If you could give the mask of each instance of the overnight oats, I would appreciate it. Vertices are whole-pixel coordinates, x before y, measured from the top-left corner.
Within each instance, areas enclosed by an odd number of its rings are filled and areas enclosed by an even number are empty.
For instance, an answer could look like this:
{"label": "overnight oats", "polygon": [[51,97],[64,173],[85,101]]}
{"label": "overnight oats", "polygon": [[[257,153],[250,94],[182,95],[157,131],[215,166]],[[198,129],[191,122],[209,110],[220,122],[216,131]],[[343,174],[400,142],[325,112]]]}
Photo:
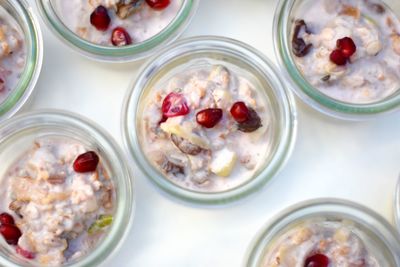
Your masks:
{"label": "overnight oats", "polygon": [[0,105],[6,99],[15,88],[19,82],[22,74],[24,70],[27,59],[25,39],[23,32],[19,25],[13,17],[0,5]]}
{"label": "overnight oats", "polygon": [[359,119],[399,108],[400,102],[400,21],[398,15],[400,11],[393,2],[385,2],[377,0],[344,0],[336,1],[322,0],[314,1],[284,0],[279,3],[275,16],[274,28],[275,34],[275,47],[281,67],[286,73],[296,93],[307,103],[321,111],[337,117],[349,119]]}
{"label": "overnight oats", "polygon": [[195,13],[199,0],[67,0],[37,0],[42,15],[51,28],[70,44],[86,55],[96,59],[112,61],[127,61],[140,59],[149,55],[159,48],[177,38],[184,30]]}
{"label": "overnight oats", "polygon": [[400,260],[399,250],[400,246],[400,240],[388,223],[378,215],[363,207],[351,202],[328,199],[323,199],[306,202],[296,206],[274,220],[257,239],[255,245],[252,249],[246,266],[273,267],[316,267],[342,267],[346,266],[359,267],[378,267],[399,266]]}
{"label": "overnight oats", "polygon": [[132,213],[134,200],[131,170],[127,164],[123,154],[111,136],[86,119],[70,113],[53,110],[26,113],[10,119],[0,125],[0,198],[0,266],[22,266],[26,267],[41,266],[71,266],[75,267],[98,266],[106,260],[119,246],[126,236],[133,217]]}
{"label": "overnight oats", "polygon": [[61,0],[59,3],[61,12],[61,16],[64,22],[68,27],[82,38],[94,43],[107,46],[122,46],[129,45],[133,43],[140,43],[154,36],[168,26],[177,15],[182,5],[183,0],[71,0],[67,1]]}
{"label": "overnight oats", "polygon": [[264,161],[263,160],[269,149],[268,142],[270,119],[269,108],[265,99],[259,95],[255,85],[241,75],[239,71],[227,65],[219,65],[205,64],[199,68],[188,70],[173,77],[164,84],[154,89],[148,97],[148,102],[144,103],[143,122],[141,132],[144,152],[152,162],[167,178],[185,188],[200,191],[213,192],[224,191],[235,187],[249,179]]}
{"label": "overnight oats", "polygon": [[167,192],[182,199],[203,204],[218,204],[235,200],[259,189],[271,179],[285,162],[291,150],[296,130],[294,108],[292,104],[292,95],[288,93],[269,62],[256,51],[242,43],[229,39],[218,37],[198,37],[184,40],[166,48],[145,68],[127,95],[123,109],[123,139],[129,151],[147,177]]}
{"label": "overnight oats", "polygon": [[113,217],[114,188],[109,176],[96,152],[87,150],[81,143],[67,139],[46,137],[35,141],[31,148],[27,151],[11,166],[6,175],[2,180],[0,192],[2,197],[0,209],[4,213],[0,214],[0,233],[10,246],[15,246],[15,251],[22,256],[45,266],[56,266],[75,261],[92,250],[102,237],[112,223]]}
{"label": "overnight oats", "polygon": [[295,62],[303,75],[313,86],[328,96],[345,102],[358,103],[366,103],[379,101],[391,95],[400,88],[400,21],[390,8],[381,2],[374,0],[345,0],[339,1],[319,0],[310,5],[305,5],[304,11],[299,13],[294,24],[292,43]]}

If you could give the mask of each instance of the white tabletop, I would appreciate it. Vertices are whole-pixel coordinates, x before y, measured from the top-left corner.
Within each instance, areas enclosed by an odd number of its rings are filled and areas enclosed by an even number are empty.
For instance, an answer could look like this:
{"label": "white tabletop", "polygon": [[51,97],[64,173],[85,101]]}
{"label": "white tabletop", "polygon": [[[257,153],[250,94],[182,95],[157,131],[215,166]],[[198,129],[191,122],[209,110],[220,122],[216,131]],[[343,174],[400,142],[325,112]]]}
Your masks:
{"label": "white tabletop", "polygon": [[[349,199],[368,206],[392,222],[393,210],[393,195],[397,178],[400,171],[399,157],[400,149],[400,117],[398,113],[386,115],[375,120],[359,123],[339,121],[320,114],[306,106],[297,99],[299,118],[299,127],[297,143],[289,162],[271,183],[259,192],[243,201],[223,208],[201,208],[183,204],[162,194],[142,175],[136,172],[136,210],[133,227],[121,248],[104,266],[116,267],[137,266],[228,266],[241,266],[250,241],[262,226],[275,214],[285,208],[302,200],[319,197],[332,197]],[[120,116],[122,102],[127,88],[144,62],[124,64],[110,64],[91,61],[71,50],[52,34],[41,20],[44,37],[44,60],[43,69],[36,90],[37,94],[32,109],[47,108],[59,108],[83,114],[107,129],[121,145]],[[265,53],[269,58],[275,61],[272,43],[272,23],[276,0],[201,0],[200,7],[193,21],[186,31],[184,37],[199,35],[219,35],[231,37],[248,43]],[[35,0],[28,0],[33,6]]]}

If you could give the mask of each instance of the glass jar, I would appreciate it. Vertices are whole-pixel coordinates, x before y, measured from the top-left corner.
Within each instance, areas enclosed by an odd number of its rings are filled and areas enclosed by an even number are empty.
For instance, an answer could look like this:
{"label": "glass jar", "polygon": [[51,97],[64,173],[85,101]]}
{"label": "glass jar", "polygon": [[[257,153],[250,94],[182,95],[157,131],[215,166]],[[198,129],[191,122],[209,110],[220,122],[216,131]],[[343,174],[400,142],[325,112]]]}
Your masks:
{"label": "glass jar", "polygon": [[43,55],[43,44],[41,31],[36,18],[28,4],[23,0],[17,1],[9,0],[1,1],[1,6],[14,18],[20,27],[24,36],[26,55],[26,60],[23,72],[16,86],[11,91],[7,97],[0,105],[0,121],[10,117],[16,113],[26,104],[34,89],[41,70]]}
{"label": "glass jar", "polygon": [[[21,116],[17,116],[3,123],[0,127],[0,159],[2,163],[0,170],[1,175],[0,178],[4,176],[8,169],[21,155],[25,151],[32,146],[33,142],[38,138],[52,137],[59,138],[63,138],[76,141],[91,149],[97,153],[101,159],[102,164],[109,175],[115,189],[113,222],[103,237],[90,253],[79,258],[76,262],[72,262],[62,266],[72,266],[76,267],[81,266],[97,266],[102,263],[113,253],[120,247],[127,234],[132,222],[134,206],[134,189],[132,173],[126,162],[123,153],[110,135],[96,125],[84,118],[68,112],[63,112],[55,110],[45,110],[27,113]],[[0,246],[0,266],[16,267],[21,266],[27,267],[32,266],[38,266],[31,261],[24,259],[15,253],[15,249],[1,239]]]}
{"label": "glass jar", "polygon": [[[306,103],[315,109],[330,116],[342,119],[353,120],[361,120],[370,118],[383,113],[398,110],[400,106],[400,90],[398,90],[384,99],[369,103],[352,103],[343,101],[330,97],[311,85],[311,84],[302,74],[296,64],[291,46],[294,20],[299,19],[297,16],[299,10],[306,5],[309,5],[313,1],[287,0],[281,0],[278,4],[274,18],[274,48],[280,69],[287,79],[294,92]],[[382,1],[393,10],[396,15],[400,16],[400,7],[397,1],[391,0],[386,0]]]}
{"label": "glass jar", "polygon": [[124,62],[138,60],[146,57],[178,38],[189,24],[195,13],[199,4],[199,0],[183,0],[180,8],[177,14],[174,18],[171,23],[157,34],[150,38],[142,42],[120,47],[100,45],[86,40],[82,38],[75,33],[62,21],[60,7],[57,3],[61,0],[36,0],[40,12],[42,17],[52,31],[65,43],[75,50],[84,55],[95,60],[115,62]]}
{"label": "glass jar", "polygon": [[300,225],[305,222],[320,222],[339,223],[342,225],[351,225],[352,231],[364,244],[382,266],[400,266],[400,238],[391,225],[382,217],[373,211],[363,206],[349,201],[336,199],[316,199],[297,204],[285,210],[277,216],[276,216],[261,230],[253,241],[248,252],[246,259],[246,267],[261,266],[268,252],[271,250],[278,238],[285,234],[289,230]]}
{"label": "glass jar", "polygon": [[[167,47],[154,57],[149,62],[130,89],[126,97],[122,112],[122,123],[123,141],[129,153],[145,175],[160,188],[172,195],[184,200],[201,204],[220,204],[239,199],[259,189],[269,181],[285,163],[291,152],[295,140],[297,125],[296,112],[294,102],[291,93],[287,91],[282,81],[270,61],[253,48],[243,43],[228,38],[206,36],[186,39]],[[202,192],[182,187],[168,179],[154,166],[144,152],[141,132],[142,118],[144,106],[144,99],[148,97],[154,87],[189,68],[199,67],[210,64],[215,65],[228,65],[237,68],[241,75],[255,81],[258,86],[255,90],[268,104],[271,114],[271,120],[269,140],[269,151],[253,176],[241,184],[231,189],[217,192]]]}

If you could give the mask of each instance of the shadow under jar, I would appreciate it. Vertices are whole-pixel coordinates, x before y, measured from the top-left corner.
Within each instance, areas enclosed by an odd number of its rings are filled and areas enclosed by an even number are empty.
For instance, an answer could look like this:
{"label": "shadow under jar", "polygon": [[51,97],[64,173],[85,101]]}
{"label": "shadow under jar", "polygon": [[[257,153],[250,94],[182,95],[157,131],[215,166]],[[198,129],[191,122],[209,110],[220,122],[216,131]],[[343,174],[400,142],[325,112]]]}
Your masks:
{"label": "shadow under jar", "polygon": [[373,267],[400,266],[400,241],[399,236],[390,224],[381,216],[369,209],[358,204],[343,200],[333,199],[316,199],[298,204],[286,210],[267,224],[254,240],[250,248],[245,265],[250,267],[295,266],[358,266]]}
{"label": "shadow under jar", "polygon": [[274,21],[274,46],[281,70],[285,73],[294,91],[301,99],[312,107],[328,115],[342,119],[357,120],[364,119],[390,111],[398,110],[400,103],[400,4],[396,1],[367,0],[363,1],[354,0],[336,1],[323,0],[313,1],[280,0],[276,11]]}
{"label": "shadow under jar", "polygon": [[7,119],[19,111],[27,102],[36,84],[41,69],[43,48],[41,32],[37,21],[28,4],[24,1],[10,1],[4,0],[0,2],[0,106],[0,120]]}
{"label": "shadow under jar", "polygon": [[97,266],[105,261],[121,244],[126,236],[133,217],[134,194],[133,189],[133,178],[121,151],[110,136],[87,120],[76,115],[55,110],[46,110],[15,117],[5,122],[0,128],[0,159],[2,163],[0,170],[0,265],[9,267],[52,266]]}
{"label": "shadow under jar", "polygon": [[165,191],[184,200],[202,204],[220,204],[241,198],[259,189],[272,178],[288,158],[295,140],[296,130],[296,114],[292,96],[286,89],[270,62],[254,49],[237,41],[220,37],[203,36],[184,40],[165,49],[152,59],[140,75],[126,97],[122,117],[123,139],[128,150],[138,165],[149,179]]}
{"label": "shadow under jar", "polygon": [[138,60],[150,55],[162,47],[175,40],[185,29],[194,15],[198,5],[199,0],[77,0],[36,0],[42,17],[52,30],[68,45],[82,54],[96,60],[116,62],[122,62]]}

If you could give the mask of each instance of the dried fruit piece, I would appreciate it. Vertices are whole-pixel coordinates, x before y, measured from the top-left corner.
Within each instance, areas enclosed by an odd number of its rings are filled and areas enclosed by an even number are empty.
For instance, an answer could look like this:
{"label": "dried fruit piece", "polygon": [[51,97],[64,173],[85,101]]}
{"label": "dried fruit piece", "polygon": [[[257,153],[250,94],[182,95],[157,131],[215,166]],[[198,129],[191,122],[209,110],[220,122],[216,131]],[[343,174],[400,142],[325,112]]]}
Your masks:
{"label": "dried fruit piece", "polygon": [[15,223],[14,218],[9,214],[4,212],[0,214],[0,224],[9,224],[14,225]]}
{"label": "dried fruit piece", "polygon": [[35,254],[34,253],[23,249],[19,246],[16,247],[16,252],[20,255],[27,259],[33,259],[35,258]]}
{"label": "dried fruit piece", "polygon": [[100,215],[98,219],[89,227],[88,232],[89,234],[93,234],[98,232],[102,230],[106,227],[112,224],[113,220],[113,216],[109,215]]}
{"label": "dried fruit piece", "polygon": [[326,256],[322,254],[314,254],[306,259],[304,266],[305,267],[328,267],[330,262],[329,258]]}
{"label": "dried fruit piece", "polygon": [[382,14],[386,12],[386,10],[383,5],[375,3],[368,2],[367,5],[368,8],[374,12],[378,14]]}
{"label": "dried fruit piece", "polygon": [[146,3],[152,8],[157,10],[161,10],[166,8],[170,4],[170,0],[146,0]]}
{"label": "dried fruit piece", "polygon": [[4,238],[9,245],[17,245],[18,243],[18,241],[22,234],[18,227],[14,225],[10,224],[4,224],[0,225],[0,233]]}
{"label": "dried fruit piece", "polygon": [[75,160],[73,164],[73,167],[75,171],[81,173],[86,172],[90,172],[95,171],[99,162],[99,158],[97,154],[93,151],[89,151],[78,156]]}
{"label": "dried fruit piece", "polygon": [[249,115],[248,120],[247,120],[244,122],[238,124],[238,130],[242,131],[243,132],[253,132],[262,127],[261,119],[257,113],[253,108],[249,107],[248,106],[249,111]]}
{"label": "dried fruit piece", "polygon": [[353,40],[349,37],[345,37],[341,39],[338,39],[337,42],[337,49],[341,50],[342,54],[347,58],[350,58],[356,51],[356,46]]}
{"label": "dried fruit piece", "polygon": [[298,57],[302,57],[306,56],[309,52],[312,46],[312,44],[306,44],[303,38],[299,37],[299,34],[302,28],[304,28],[305,32],[309,34],[311,33],[308,28],[304,20],[297,20],[296,19],[295,24],[294,32],[292,40],[292,50],[294,54]]}
{"label": "dried fruit piece", "polygon": [[137,11],[141,8],[144,2],[144,0],[119,0],[116,4],[116,13],[119,18],[124,19],[125,19],[132,14]]}
{"label": "dried fruit piece", "polygon": [[132,44],[132,40],[128,32],[122,27],[118,27],[114,29],[112,33],[111,41],[114,46],[118,46],[119,47],[128,45]]}
{"label": "dried fruit piece", "polygon": [[330,60],[337,65],[342,66],[346,64],[347,62],[347,57],[345,57],[341,50],[337,49],[333,51],[332,51],[330,55]]}
{"label": "dried fruit piece", "polygon": [[191,155],[198,155],[203,149],[200,147],[190,142],[189,141],[174,134],[171,134],[171,139],[172,141],[183,153]]}
{"label": "dried fruit piece", "polygon": [[244,102],[239,101],[239,102],[234,103],[231,108],[230,112],[233,117],[237,122],[241,123],[246,121],[249,117],[249,110]]}
{"label": "dried fruit piece", "polygon": [[183,94],[173,92],[169,94],[168,94],[163,101],[161,110],[162,110],[163,115],[167,118],[186,115],[190,112],[190,110],[184,97]]}
{"label": "dried fruit piece", "polygon": [[182,175],[185,174],[185,167],[183,163],[181,162],[173,161],[169,159],[166,157],[165,156],[161,162],[159,162],[160,164],[161,169],[165,171],[166,173],[170,173],[174,176]]}
{"label": "dried fruit piece", "polygon": [[100,5],[93,11],[90,17],[90,21],[91,23],[97,30],[102,31],[106,31],[108,28],[110,24],[111,20],[108,14],[107,8],[103,7],[105,6]]}
{"label": "dried fruit piece", "polygon": [[213,128],[222,118],[223,113],[222,109],[216,108],[209,108],[201,111],[196,114],[196,119],[197,123],[207,128]]}
{"label": "dried fruit piece", "polygon": [[340,13],[338,14],[343,15],[351,16],[358,20],[360,18],[361,14],[361,10],[353,6],[349,5],[344,5]]}

